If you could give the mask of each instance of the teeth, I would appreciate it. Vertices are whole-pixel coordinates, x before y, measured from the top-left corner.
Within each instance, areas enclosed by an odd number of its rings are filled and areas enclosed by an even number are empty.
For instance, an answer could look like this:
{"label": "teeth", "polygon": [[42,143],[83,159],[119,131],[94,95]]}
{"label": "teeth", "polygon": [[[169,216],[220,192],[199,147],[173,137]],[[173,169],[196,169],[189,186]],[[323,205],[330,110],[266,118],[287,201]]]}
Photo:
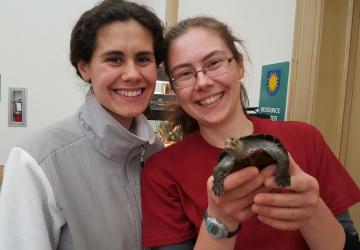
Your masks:
{"label": "teeth", "polygon": [[139,96],[141,93],[141,89],[133,91],[120,90],[118,93],[119,93],[124,96],[128,97],[132,97]]}
{"label": "teeth", "polygon": [[220,92],[219,94],[215,95],[200,101],[200,104],[205,105],[209,105],[217,101],[222,95]]}

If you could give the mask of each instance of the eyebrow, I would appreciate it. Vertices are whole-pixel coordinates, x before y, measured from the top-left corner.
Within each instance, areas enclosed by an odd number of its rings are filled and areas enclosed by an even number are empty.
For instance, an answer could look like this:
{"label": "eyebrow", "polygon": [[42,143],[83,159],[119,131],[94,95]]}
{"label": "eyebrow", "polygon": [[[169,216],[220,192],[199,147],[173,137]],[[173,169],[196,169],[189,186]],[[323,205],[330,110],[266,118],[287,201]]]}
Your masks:
{"label": "eyebrow", "polygon": [[[108,51],[102,54],[101,57],[105,57],[117,55],[115,56],[122,56],[126,55],[121,51],[117,50],[112,50]],[[137,53],[136,52],[136,56],[154,56],[154,53],[151,51],[141,51]]]}
{"label": "eyebrow", "polygon": [[106,51],[105,53],[101,54],[101,57],[105,58],[103,57],[105,57],[117,55],[123,56],[125,54],[121,51],[116,50],[112,50],[110,51]]}
{"label": "eyebrow", "polygon": [[[200,60],[203,62],[210,58],[214,55],[218,53],[222,53],[225,54],[225,51],[221,50],[216,50],[208,54]],[[175,65],[175,67],[170,71],[172,72],[178,68],[187,67],[192,65],[189,63],[184,63],[182,64]]]}
{"label": "eyebrow", "polygon": [[155,56],[154,52],[148,51],[141,51],[135,54],[138,56],[141,56],[139,55],[144,56]]}

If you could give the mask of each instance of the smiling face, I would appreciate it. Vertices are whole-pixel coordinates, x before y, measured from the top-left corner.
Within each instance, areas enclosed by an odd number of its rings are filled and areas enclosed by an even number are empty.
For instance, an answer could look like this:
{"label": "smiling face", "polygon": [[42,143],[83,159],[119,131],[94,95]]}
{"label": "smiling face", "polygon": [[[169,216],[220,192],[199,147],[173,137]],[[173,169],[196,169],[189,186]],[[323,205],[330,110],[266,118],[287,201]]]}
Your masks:
{"label": "smiling face", "polygon": [[[198,121],[200,127],[211,127],[225,124],[229,124],[228,121],[239,116],[239,114],[243,114],[240,96],[240,85],[239,80],[243,78],[244,71],[242,64],[233,59],[229,65],[228,71],[222,74],[216,76],[210,77],[199,71],[194,85],[181,88],[175,90],[178,100],[184,111]],[[168,60],[170,74],[174,77],[174,75],[183,72],[181,68],[191,68],[196,71],[202,70],[204,66],[207,67],[216,58],[229,58],[233,57],[230,50],[219,36],[214,32],[204,28],[196,27],[198,28],[192,28],[172,41],[169,49]]]}
{"label": "smiling face", "polygon": [[156,82],[156,65],[154,52],[153,39],[151,33],[137,22],[133,20],[123,22],[117,21],[109,24],[100,29],[97,34],[96,46],[92,56],[91,61],[87,63],[80,61],[77,65],[83,79],[90,82],[96,97],[100,104],[106,109],[123,125],[129,129],[133,118],[141,114],[147,107],[153,95]]}

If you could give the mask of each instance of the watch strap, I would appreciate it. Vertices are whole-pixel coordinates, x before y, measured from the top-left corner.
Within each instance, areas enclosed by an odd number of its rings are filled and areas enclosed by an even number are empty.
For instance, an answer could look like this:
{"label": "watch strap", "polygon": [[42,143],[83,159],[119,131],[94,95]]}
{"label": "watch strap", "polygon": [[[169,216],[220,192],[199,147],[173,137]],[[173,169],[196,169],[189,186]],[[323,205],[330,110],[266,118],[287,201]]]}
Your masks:
{"label": "watch strap", "polygon": [[[230,231],[225,230],[225,234],[226,234],[225,238],[231,238],[237,234],[240,230],[241,228],[241,224],[239,224],[239,225],[235,231],[228,232]],[[207,212],[207,209],[205,209],[204,216],[205,224],[207,219],[207,218],[211,218],[217,222],[217,223],[222,225],[224,229],[226,228],[225,225],[224,225],[216,219],[209,216]],[[207,229],[209,228],[207,227],[206,227]]]}

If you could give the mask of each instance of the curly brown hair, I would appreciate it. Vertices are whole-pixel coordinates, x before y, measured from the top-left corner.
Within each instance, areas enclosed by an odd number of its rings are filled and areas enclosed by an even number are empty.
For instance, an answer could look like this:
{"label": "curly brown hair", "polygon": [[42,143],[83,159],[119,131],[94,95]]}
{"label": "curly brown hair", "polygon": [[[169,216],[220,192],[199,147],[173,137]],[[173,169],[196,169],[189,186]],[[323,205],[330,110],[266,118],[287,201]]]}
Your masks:
{"label": "curly brown hair", "polygon": [[152,34],[154,46],[155,58],[158,66],[163,60],[163,52],[162,54],[164,26],[162,22],[155,14],[155,13],[146,6],[139,5],[135,3],[121,0],[105,0],[96,6],[82,14],[73,29],[71,34],[70,49],[70,61],[75,68],[78,75],[81,76],[77,66],[78,61],[90,62],[94,51],[96,47],[96,37],[99,30],[103,27],[113,22],[118,21],[124,22],[132,19],[138,22]]}

